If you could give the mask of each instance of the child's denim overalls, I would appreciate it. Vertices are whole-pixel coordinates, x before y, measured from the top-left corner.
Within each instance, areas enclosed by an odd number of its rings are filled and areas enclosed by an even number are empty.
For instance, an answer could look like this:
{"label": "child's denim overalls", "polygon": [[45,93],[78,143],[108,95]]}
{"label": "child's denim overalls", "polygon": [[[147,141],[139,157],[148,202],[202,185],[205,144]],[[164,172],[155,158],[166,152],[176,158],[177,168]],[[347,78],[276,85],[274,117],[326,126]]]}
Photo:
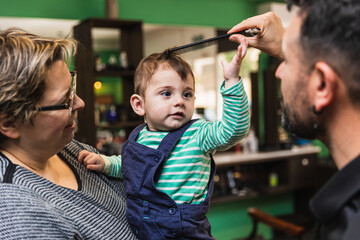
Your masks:
{"label": "child's denim overalls", "polygon": [[213,190],[213,181],[215,170],[215,163],[211,157],[211,171],[207,196],[203,203],[199,204],[182,204],[178,205],[166,194],[156,189],[154,184],[158,179],[162,169],[163,164],[174,147],[183,134],[194,121],[194,119],[181,128],[166,135],[156,150],[135,142],[137,136],[139,132],[145,125],[143,124],[137,127],[130,135],[122,149],[122,171],[125,184],[125,191],[127,198],[127,208],[126,215],[133,231],[139,239],[149,239],[153,240],[170,239],[215,239],[211,237],[211,227],[206,217],[209,207],[209,203]]}

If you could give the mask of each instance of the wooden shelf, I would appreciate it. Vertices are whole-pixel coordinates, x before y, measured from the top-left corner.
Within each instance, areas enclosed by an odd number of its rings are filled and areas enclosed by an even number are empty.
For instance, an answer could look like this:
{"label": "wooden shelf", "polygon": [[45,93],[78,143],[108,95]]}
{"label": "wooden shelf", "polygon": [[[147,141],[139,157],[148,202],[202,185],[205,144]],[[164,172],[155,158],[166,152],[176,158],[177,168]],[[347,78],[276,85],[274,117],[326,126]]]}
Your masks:
{"label": "wooden shelf", "polygon": [[293,188],[289,185],[279,185],[281,186],[273,187],[268,187],[264,189],[260,192],[261,191],[253,191],[243,195],[240,194],[238,195],[231,194],[213,197],[211,201],[212,204],[218,204],[231,202],[244,200],[251,199],[266,195],[272,195],[284,193],[293,190]]}
{"label": "wooden shelf", "polygon": [[[308,146],[303,147],[298,147],[288,150],[282,150],[267,152],[261,152],[249,154],[239,154],[234,152],[218,153],[213,156],[217,167],[216,172],[216,180],[214,188],[214,195],[211,201],[214,204],[231,202],[271,195],[273,195],[313,188],[317,186],[317,165],[318,159],[317,155],[320,150],[318,147]],[[270,176],[275,174],[276,178],[275,187],[270,187]],[[238,189],[238,193],[233,191],[234,188]]]}
{"label": "wooden shelf", "polygon": [[214,155],[214,160],[217,167],[222,167],[231,166],[237,164],[256,163],[272,161],[276,160],[277,161],[294,157],[299,157],[309,155],[317,154],[321,151],[319,147],[309,146],[302,147],[295,147],[291,149],[287,150],[282,150],[265,152],[261,152],[245,154],[232,152],[228,152],[218,153]]}
{"label": "wooden shelf", "polygon": [[143,21],[131,20],[114,19],[98,18],[89,18],[84,20],[79,24],[83,24],[88,26],[91,28],[112,28],[127,29],[131,29],[138,26],[140,24],[141,26],[142,22]]}
{"label": "wooden shelf", "polygon": [[[143,38],[142,21],[111,19],[91,18],[84,20],[74,27],[74,37],[79,41],[77,53],[75,57],[75,66],[78,73],[78,83],[77,93],[84,101],[86,106],[83,110],[78,112],[78,130],[75,136],[76,139],[95,147],[97,142],[96,135],[98,127],[111,129],[114,128],[124,128],[127,138],[130,133],[142,119],[134,114],[130,105],[130,98],[134,91],[134,83],[133,83],[135,71],[134,70],[143,57]],[[127,118],[134,118],[134,120],[113,124],[96,126],[95,121],[95,95],[93,85],[96,79],[101,77],[119,77],[122,81],[122,97],[121,102],[126,112],[122,113]],[[127,58],[130,69],[109,69],[99,72],[95,71],[95,55],[92,31],[95,28],[110,28],[119,30],[119,51],[125,51],[127,54]]]}
{"label": "wooden shelf", "polygon": [[141,121],[135,120],[137,121],[127,121],[114,123],[110,124],[106,123],[100,124],[96,124],[96,127],[99,128],[107,128],[111,129],[114,128],[124,128],[135,127],[143,123],[145,121]]}
{"label": "wooden shelf", "polygon": [[129,77],[133,77],[135,73],[135,71],[133,70],[105,70],[103,71],[95,71],[94,73],[95,77],[124,77],[122,76]]}
{"label": "wooden shelf", "polygon": [[212,205],[217,204],[227,203],[237,201],[246,200],[255,198],[259,197],[259,193],[253,193],[251,194],[242,196],[232,195],[226,195],[222,196],[214,197],[211,199],[211,203]]}

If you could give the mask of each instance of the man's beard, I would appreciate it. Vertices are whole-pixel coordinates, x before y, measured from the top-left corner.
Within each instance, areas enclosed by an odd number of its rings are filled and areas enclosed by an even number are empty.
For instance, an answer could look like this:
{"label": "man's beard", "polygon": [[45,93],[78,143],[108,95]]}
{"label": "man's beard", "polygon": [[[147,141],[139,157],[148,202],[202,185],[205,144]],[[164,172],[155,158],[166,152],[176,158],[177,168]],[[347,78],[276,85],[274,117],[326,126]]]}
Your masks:
{"label": "man's beard", "polygon": [[295,135],[300,138],[309,139],[314,139],[323,136],[324,132],[324,126],[321,121],[318,120],[318,116],[313,113],[311,106],[306,107],[303,113],[296,112],[300,110],[290,106],[284,104],[283,99],[281,99],[282,105],[282,124],[285,129],[290,133]]}

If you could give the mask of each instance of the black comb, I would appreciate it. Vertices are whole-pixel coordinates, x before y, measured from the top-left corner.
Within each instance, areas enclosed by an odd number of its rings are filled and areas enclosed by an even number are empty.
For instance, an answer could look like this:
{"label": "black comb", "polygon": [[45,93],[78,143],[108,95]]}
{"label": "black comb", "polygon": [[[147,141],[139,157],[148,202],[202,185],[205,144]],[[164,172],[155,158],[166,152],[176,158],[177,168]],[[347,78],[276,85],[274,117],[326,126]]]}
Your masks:
{"label": "black comb", "polygon": [[252,28],[250,29],[243,30],[241,31],[235,32],[228,34],[210,38],[202,40],[188,44],[176,47],[169,49],[169,52],[175,52],[175,51],[179,53],[187,52],[193,50],[193,47],[196,46],[203,44],[203,47],[209,46],[209,44],[215,41],[222,39],[227,38],[234,34],[240,34],[245,36],[246,37],[252,37],[257,35],[260,31],[258,28]]}

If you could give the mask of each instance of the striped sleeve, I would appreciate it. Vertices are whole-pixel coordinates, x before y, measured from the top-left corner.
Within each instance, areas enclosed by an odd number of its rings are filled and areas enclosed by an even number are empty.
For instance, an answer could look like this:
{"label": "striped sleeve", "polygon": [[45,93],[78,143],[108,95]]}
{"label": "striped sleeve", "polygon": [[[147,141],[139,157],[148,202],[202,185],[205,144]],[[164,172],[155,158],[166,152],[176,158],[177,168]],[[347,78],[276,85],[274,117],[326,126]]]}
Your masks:
{"label": "striped sleeve", "polygon": [[107,156],[101,155],[105,162],[105,166],[106,172],[107,173],[103,172],[109,176],[118,178],[122,178],[121,165],[122,164],[121,155],[117,155]]}
{"label": "striped sleeve", "polygon": [[250,127],[250,117],[248,99],[244,90],[242,78],[238,83],[227,89],[224,88],[224,81],[221,87],[220,92],[223,98],[223,112],[221,120],[219,120],[212,122],[205,122],[198,131],[197,140],[199,144],[204,152],[212,152],[218,150],[225,150],[233,146],[247,135]]}

